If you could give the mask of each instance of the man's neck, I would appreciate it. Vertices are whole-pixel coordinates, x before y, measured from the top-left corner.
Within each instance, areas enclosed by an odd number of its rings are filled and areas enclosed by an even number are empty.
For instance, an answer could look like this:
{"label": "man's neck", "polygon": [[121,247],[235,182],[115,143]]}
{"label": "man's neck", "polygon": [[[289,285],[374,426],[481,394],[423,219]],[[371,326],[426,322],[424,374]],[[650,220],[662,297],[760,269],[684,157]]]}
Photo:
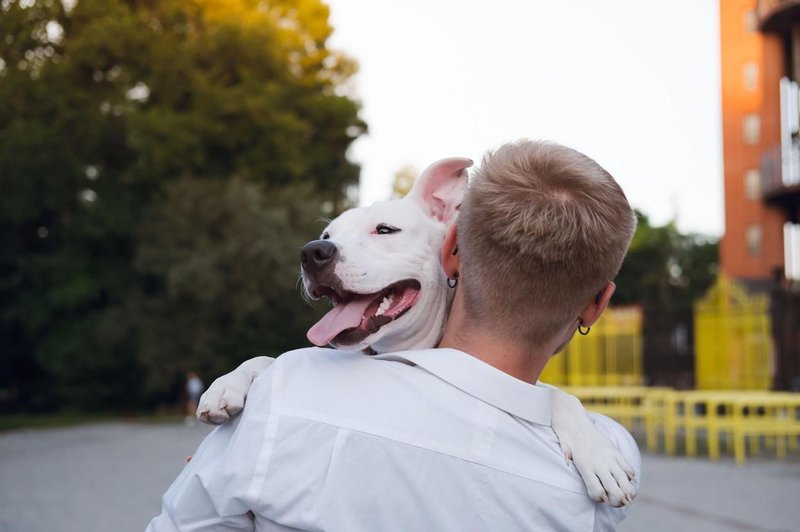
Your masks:
{"label": "man's neck", "polygon": [[446,334],[438,346],[456,349],[465,352],[505,373],[525,382],[536,383],[547,361],[547,357],[534,355],[511,342],[503,342],[496,339],[490,339],[471,333],[468,338],[454,338]]}
{"label": "man's neck", "polygon": [[469,354],[490,365],[520,380],[531,383],[536,383],[553,351],[553,346],[545,346],[538,348],[504,336],[491,328],[474,323],[466,318],[460,301],[456,301],[452,308],[444,334],[439,347],[454,348]]}

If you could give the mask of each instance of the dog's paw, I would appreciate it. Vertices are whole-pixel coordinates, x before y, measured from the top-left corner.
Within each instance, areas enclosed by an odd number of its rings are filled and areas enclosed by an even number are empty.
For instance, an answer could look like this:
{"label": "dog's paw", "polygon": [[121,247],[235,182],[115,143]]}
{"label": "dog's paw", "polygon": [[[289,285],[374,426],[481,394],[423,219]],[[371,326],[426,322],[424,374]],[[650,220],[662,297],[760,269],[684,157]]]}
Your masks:
{"label": "dog's paw", "polygon": [[272,358],[261,356],[246,361],[233,371],[216,379],[200,398],[196,414],[198,419],[204,423],[218,425],[223,424],[239,414],[242,410],[251,385],[254,379],[274,362]]}
{"label": "dog's paw", "polygon": [[243,408],[249,386],[249,382],[244,386],[236,382],[235,374],[231,373],[215,380],[201,397],[198,404],[197,415],[198,419],[204,423],[218,425],[223,424],[240,413]]}
{"label": "dog's paw", "polygon": [[598,437],[585,438],[583,442],[576,446],[570,442],[561,445],[566,457],[571,459],[585,483],[589,497],[598,502],[606,503],[614,507],[621,507],[631,503],[636,496],[637,492],[634,482],[634,471],[622,455],[608,439],[598,433]]}
{"label": "dog's paw", "polygon": [[589,497],[598,502],[603,502],[615,507],[625,506],[635,498],[637,492],[634,480],[635,471],[610,439],[601,432],[589,418],[581,403],[576,398],[557,389],[552,390],[552,425],[568,464],[572,461],[586,486]]}

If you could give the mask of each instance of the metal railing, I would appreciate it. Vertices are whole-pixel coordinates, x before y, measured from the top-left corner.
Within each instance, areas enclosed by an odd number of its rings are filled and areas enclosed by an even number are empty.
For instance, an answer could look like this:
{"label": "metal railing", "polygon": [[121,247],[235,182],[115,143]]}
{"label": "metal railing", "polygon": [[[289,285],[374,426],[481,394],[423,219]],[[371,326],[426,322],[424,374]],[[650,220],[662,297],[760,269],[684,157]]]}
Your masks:
{"label": "metal railing", "polygon": [[768,295],[749,295],[742,286],[721,274],[716,282],[703,298],[695,303],[695,366],[696,388],[703,390],[769,390],[772,384],[773,360]]}
{"label": "metal railing", "polygon": [[634,386],[643,384],[642,312],[639,306],[622,306],[607,309],[597,323],[593,325],[588,336],[575,335],[563,352],[551,358],[541,376],[543,382],[556,385],[589,386]]}
{"label": "metal railing", "polygon": [[696,457],[705,449],[710,460],[717,460],[725,453],[731,455],[737,464],[743,464],[749,456],[755,456],[765,450],[779,459],[785,459],[789,452],[796,453],[800,450],[800,393],[740,390],[679,391],[667,388],[643,387],[564,387],[564,390],[579,398],[586,409],[612,417],[632,431],[644,435],[648,452],[662,451],[671,456],[682,452],[689,457]]}
{"label": "metal railing", "polygon": [[762,187],[762,195],[767,196],[772,195],[780,191],[785,188],[795,185],[800,184],[800,146],[793,146],[782,149],[779,145],[766,150],[762,155],[761,167]]}

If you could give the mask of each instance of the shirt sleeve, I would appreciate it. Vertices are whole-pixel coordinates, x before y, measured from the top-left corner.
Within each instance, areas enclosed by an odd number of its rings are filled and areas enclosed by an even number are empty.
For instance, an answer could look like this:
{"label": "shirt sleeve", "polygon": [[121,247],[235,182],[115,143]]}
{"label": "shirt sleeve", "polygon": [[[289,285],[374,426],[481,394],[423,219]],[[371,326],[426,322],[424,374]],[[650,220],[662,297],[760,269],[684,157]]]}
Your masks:
{"label": "shirt sleeve", "polygon": [[260,464],[266,460],[271,452],[271,441],[268,436],[270,421],[270,406],[273,390],[273,371],[269,368],[254,381],[247,398],[247,406],[239,417],[224,425],[217,428],[205,438],[190,461],[163,496],[161,513],[150,522],[146,532],[200,531],[254,531],[254,517],[251,511],[250,493]]}
{"label": "shirt sleeve", "polygon": [[[641,462],[641,455],[637,443],[628,431],[622,425],[606,416],[592,412],[586,412],[594,423],[598,430],[611,440],[626,460],[634,470],[635,476],[633,481],[638,493],[640,488],[642,475]],[[617,525],[628,515],[630,504],[620,508],[614,508],[607,504],[596,504],[594,532],[616,531]]]}

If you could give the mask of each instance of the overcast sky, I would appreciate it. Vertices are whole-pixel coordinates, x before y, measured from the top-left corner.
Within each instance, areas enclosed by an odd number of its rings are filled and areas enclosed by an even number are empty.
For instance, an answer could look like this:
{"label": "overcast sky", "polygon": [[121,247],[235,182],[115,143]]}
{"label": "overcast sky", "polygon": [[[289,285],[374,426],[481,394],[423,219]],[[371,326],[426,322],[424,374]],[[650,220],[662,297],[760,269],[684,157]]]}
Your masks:
{"label": "overcast sky", "polygon": [[395,172],[408,164],[420,170],[435,159],[464,155],[478,161],[484,152],[506,141],[520,138],[549,139],[577,148],[598,161],[618,179],[632,204],[660,224],[676,218],[681,230],[719,235],[723,232],[718,23],[717,0],[328,0],[335,32],[330,44],[356,59],[361,67],[352,87],[363,106],[362,114],[371,132],[355,143],[350,156],[362,165],[361,202],[368,204],[388,197]]}

